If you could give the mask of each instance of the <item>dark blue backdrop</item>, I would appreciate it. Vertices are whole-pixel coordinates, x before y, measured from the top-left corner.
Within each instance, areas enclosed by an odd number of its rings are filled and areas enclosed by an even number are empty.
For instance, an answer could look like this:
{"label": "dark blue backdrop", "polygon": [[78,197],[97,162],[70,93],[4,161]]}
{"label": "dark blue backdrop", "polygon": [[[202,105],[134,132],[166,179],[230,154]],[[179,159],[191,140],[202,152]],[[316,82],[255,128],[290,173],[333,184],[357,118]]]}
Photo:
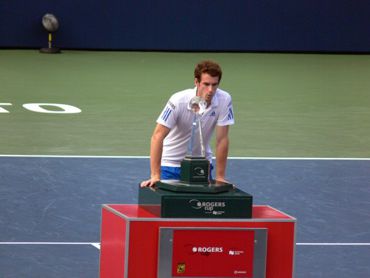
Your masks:
{"label": "dark blue backdrop", "polygon": [[38,48],[47,45],[47,36],[41,25],[42,15],[48,12],[54,13],[60,20],[61,26],[54,40],[61,48],[90,49],[147,50],[171,50],[216,51],[283,51],[370,52],[370,0],[233,0],[186,0],[182,1],[170,0],[153,1],[147,0],[126,1],[122,0],[92,0],[88,1],[68,0],[13,0],[11,1],[0,1],[0,47]]}

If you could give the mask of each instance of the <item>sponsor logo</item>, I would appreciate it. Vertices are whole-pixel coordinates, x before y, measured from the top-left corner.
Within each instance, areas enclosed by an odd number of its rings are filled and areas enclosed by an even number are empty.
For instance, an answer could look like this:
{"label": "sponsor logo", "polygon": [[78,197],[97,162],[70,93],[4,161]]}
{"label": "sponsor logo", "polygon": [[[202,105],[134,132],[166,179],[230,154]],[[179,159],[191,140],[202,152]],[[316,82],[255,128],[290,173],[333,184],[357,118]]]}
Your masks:
{"label": "sponsor logo", "polygon": [[227,207],[226,206],[226,202],[222,201],[202,201],[195,199],[191,199],[189,202],[189,203],[193,209],[199,210],[200,209],[204,209],[207,213],[211,213],[214,215],[220,215],[224,213],[224,211],[216,210],[218,209]]}
{"label": "sponsor logo", "polygon": [[217,247],[213,246],[205,247],[194,246],[193,248],[192,246],[192,252],[195,253],[223,253],[223,247]]}
{"label": "sponsor logo", "polygon": [[214,215],[221,215],[225,212],[223,211],[217,211],[213,210],[212,213]]}
{"label": "sponsor logo", "polygon": [[174,111],[176,107],[171,101],[168,101],[168,104]]}
{"label": "sponsor logo", "polygon": [[234,119],[234,115],[233,112],[232,107],[229,107],[228,112],[228,120],[230,120]]}
{"label": "sponsor logo", "polygon": [[185,273],[186,266],[185,263],[178,263],[177,268],[177,272],[178,274]]}
{"label": "sponsor logo", "polygon": [[236,256],[244,254],[244,251],[242,250],[229,250],[228,255],[232,256]]}
{"label": "sponsor logo", "polygon": [[194,174],[198,176],[204,176],[205,174],[205,170],[203,168],[199,167],[195,167],[194,170]]}
{"label": "sponsor logo", "polygon": [[163,112],[161,118],[166,122],[172,112],[171,108],[170,107],[166,107],[166,108]]}

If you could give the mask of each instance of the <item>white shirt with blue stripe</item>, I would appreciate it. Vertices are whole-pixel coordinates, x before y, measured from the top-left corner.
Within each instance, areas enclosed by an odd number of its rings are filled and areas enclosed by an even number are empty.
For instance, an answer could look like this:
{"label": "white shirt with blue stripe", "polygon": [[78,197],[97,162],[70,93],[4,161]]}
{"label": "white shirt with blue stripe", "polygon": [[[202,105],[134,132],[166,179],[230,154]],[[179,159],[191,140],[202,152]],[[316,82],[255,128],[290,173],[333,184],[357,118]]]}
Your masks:
{"label": "white shirt with blue stripe", "polygon": [[[188,105],[190,101],[196,94],[196,88],[179,91],[172,95],[157,120],[158,123],[169,128],[171,130],[164,140],[163,147],[162,160],[161,165],[166,166],[179,167],[187,152],[189,142],[191,135],[192,124],[194,115]],[[207,159],[212,160],[212,152],[210,146],[210,140],[216,125],[221,126],[231,125],[234,124],[234,117],[232,101],[230,94],[220,89],[217,89],[212,99],[211,105],[209,105],[201,117],[202,129]],[[199,142],[193,147],[196,149],[200,149]]]}

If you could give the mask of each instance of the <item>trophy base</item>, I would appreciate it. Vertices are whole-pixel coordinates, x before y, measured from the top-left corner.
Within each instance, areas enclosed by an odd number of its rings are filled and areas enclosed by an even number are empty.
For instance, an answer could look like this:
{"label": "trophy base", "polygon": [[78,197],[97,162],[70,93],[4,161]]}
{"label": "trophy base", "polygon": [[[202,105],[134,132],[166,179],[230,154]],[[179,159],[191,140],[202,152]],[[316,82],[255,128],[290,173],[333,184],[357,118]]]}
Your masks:
{"label": "trophy base", "polygon": [[57,48],[53,47],[51,48],[42,48],[40,49],[40,53],[53,54],[61,53],[61,52],[60,48]]}
{"label": "trophy base", "polygon": [[217,193],[230,191],[234,188],[233,184],[221,182],[214,180],[210,182],[204,183],[190,184],[182,181],[176,180],[163,180],[156,183],[156,187],[160,189],[175,192],[199,193]]}
{"label": "trophy base", "polygon": [[158,214],[163,218],[252,218],[252,212],[253,196],[235,187],[228,191],[224,192],[220,192],[216,194],[207,192],[177,192],[161,189],[156,186],[154,187],[139,187],[139,195],[138,202],[141,207],[151,213]]}
{"label": "trophy base", "polygon": [[181,167],[180,178],[181,183],[185,183],[193,185],[203,185],[208,184],[209,177],[210,163],[205,157],[201,157],[191,156],[187,155],[182,161],[181,163]]}

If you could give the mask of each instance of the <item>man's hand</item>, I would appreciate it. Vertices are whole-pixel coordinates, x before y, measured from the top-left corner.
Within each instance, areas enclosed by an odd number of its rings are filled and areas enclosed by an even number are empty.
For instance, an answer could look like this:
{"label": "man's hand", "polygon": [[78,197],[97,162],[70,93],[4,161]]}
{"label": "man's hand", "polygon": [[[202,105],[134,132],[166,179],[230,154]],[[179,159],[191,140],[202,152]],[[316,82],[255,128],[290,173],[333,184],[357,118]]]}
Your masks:
{"label": "man's hand", "polygon": [[220,177],[216,177],[216,185],[218,182],[225,183],[231,183],[225,179],[226,178]]}
{"label": "man's hand", "polygon": [[156,178],[152,178],[141,182],[140,187],[152,187],[156,184],[155,183],[159,181],[161,179]]}

